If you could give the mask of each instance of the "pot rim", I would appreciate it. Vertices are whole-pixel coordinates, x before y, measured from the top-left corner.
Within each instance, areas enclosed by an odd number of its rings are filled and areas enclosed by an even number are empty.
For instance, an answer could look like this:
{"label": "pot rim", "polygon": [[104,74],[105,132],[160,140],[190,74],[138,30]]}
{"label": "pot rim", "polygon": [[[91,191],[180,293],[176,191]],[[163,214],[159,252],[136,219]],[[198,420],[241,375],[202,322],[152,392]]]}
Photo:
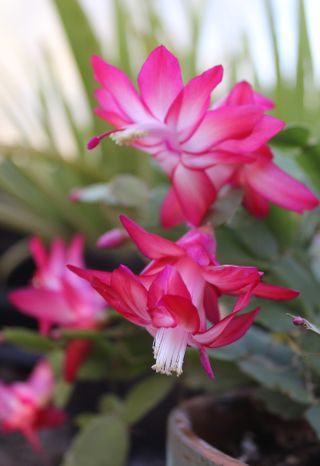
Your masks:
{"label": "pot rim", "polygon": [[249,466],[248,464],[234,458],[216,448],[197,435],[193,430],[191,417],[188,410],[192,406],[206,399],[213,399],[209,396],[198,396],[184,402],[178,407],[173,410],[169,417],[168,426],[168,433],[175,436],[179,442],[185,445],[195,451],[203,457],[212,461],[219,466]]}

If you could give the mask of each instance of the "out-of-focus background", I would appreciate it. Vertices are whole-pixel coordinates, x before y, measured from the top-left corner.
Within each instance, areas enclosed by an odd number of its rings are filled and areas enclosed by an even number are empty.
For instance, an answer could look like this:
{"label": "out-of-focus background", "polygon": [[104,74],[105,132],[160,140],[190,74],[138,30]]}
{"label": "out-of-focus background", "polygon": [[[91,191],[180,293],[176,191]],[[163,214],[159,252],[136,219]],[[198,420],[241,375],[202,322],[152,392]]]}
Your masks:
{"label": "out-of-focus background", "polygon": [[[134,79],[139,68],[147,55],[156,45],[163,43],[181,59],[185,80],[214,64],[222,63],[225,71],[223,83],[216,92],[215,98],[219,97],[237,81],[245,79],[276,102],[275,115],[290,123],[306,124],[316,136],[320,127],[319,108],[320,82],[320,4],[317,0],[29,0],[0,0],[1,71],[0,101],[1,107],[0,146],[0,222],[3,227],[22,233],[37,233],[47,238],[60,234],[66,237],[80,229],[92,245],[97,237],[115,222],[116,217],[106,204],[74,205],[67,198],[72,187],[106,182],[119,173],[133,173],[143,178],[151,187],[156,176],[144,154],[134,155],[132,149],[120,148],[108,141],[92,153],[86,152],[85,143],[93,135],[106,130],[106,124],[95,117],[93,91],[96,86],[89,61],[92,53],[101,54],[105,59],[124,70]],[[26,249],[19,244],[6,262],[13,264]],[[286,160],[290,171],[296,172],[291,160]]]}
{"label": "out-of-focus background", "polygon": [[[300,290],[300,298],[287,302],[252,300],[251,306],[262,308],[245,340],[224,349],[209,351],[217,377],[214,383],[203,374],[195,351],[189,350],[178,388],[159,409],[135,428],[136,419],[126,425],[122,435],[105,438],[99,424],[99,435],[92,437],[89,411],[98,409],[99,414],[113,414],[122,424],[129,405],[142,406],[143,417],[175,383],[175,379],[160,378],[135,390],[137,380],[149,374],[152,343],[137,330],[111,316],[110,328],[95,333],[93,351],[79,376],[76,391],[62,381],[63,346],[69,344],[68,337],[46,339],[34,331],[37,322],[14,310],[7,300],[8,292],[30,282],[34,268],[28,248],[30,236],[36,234],[47,241],[58,236],[68,239],[78,231],[86,237],[88,267],[113,269],[120,261],[139,271],[144,264],[125,250],[108,253],[95,248],[96,239],[109,228],[119,225],[118,214],[123,211],[151,231],[159,232],[159,206],[169,182],[147,155],[105,139],[93,152],[87,152],[86,143],[92,136],[109,130],[107,124],[94,116],[95,100],[92,93],[96,87],[90,63],[91,54],[97,54],[127,73],[134,82],[141,65],[154,47],[162,43],[180,59],[185,81],[213,65],[223,64],[224,80],[214,93],[213,103],[227,93],[238,80],[250,81],[256,89],[275,101],[274,115],[288,123],[288,128],[270,142],[277,164],[320,194],[320,0],[0,0],[0,122],[0,284],[5,286],[0,292],[0,341],[0,379],[13,380],[28,373],[40,355],[45,354],[58,368],[54,399],[61,406],[65,406],[82,429],[71,445],[64,465],[73,465],[97,455],[95,464],[101,464],[100,454],[114,460],[112,447],[121,457],[117,464],[123,464],[129,430],[132,435],[131,465],[163,465],[166,414],[179,397],[197,393],[224,393],[229,389],[252,386],[269,411],[283,419],[306,419],[320,439],[319,395],[320,379],[320,339],[315,333],[312,338],[293,326],[288,314],[301,315],[320,327],[319,287],[320,273],[320,239],[319,209],[299,215],[272,205],[267,219],[256,219],[238,208],[238,199],[226,206],[216,232],[219,261],[224,264],[254,265],[265,273],[265,281]],[[0,452],[11,458],[17,453],[17,463],[0,462],[0,466],[20,464],[43,464],[43,458],[31,463],[17,447],[18,443],[0,439]],[[304,438],[294,424],[295,437],[288,436],[290,459],[293,440],[301,442],[301,458],[309,458]],[[70,192],[77,187],[83,188],[81,202],[70,202]],[[252,445],[246,426],[242,443]],[[86,336],[68,333],[71,340]],[[176,238],[179,230],[164,233]],[[60,451],[67,446],[58,439]],[[97,405],[102,393],[106,394],[103,402]]]}

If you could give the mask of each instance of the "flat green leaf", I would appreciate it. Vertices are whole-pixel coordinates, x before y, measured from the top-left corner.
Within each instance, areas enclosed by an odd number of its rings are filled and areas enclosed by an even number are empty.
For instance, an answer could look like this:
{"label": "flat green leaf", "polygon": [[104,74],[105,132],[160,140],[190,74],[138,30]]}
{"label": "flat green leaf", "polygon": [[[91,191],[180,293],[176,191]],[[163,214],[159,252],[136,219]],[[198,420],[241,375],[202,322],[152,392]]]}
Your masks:
{"label": "flat green leaf", "polygon": [[310,136],[310,131],[306,126],[291,125],[287,127],[271,140],[271,144],[288,146],[290,147],[303,146],[307,144]]}
{"label": "flat green leaf", "polygon": [[302,356],[305,364],[312,368],[312,369],[316,374],[320,375],[320,337],[318,334],[306,331],[307,330],[300,328],[295,329],[300,333],[301,337],[301,342]]}
{"label": "flat green leaf", "polygon": [[252,384],[252,380],[239,370],[235,362],[231,362],[226,360],[218,360],[215,356],[215,350],[210,351],[210,357],[212,366],[215,376],[215,380],[212,380],[208,377],[200,363],[198,351],[194,350],[189,350],[184,365],[183,382],[186,387],[192,390],[204,390],[216,393],[223,393],[227,390],[243,387],[247,387]]}
{"label": "flat green leaf", "polygon": [[63,466],[124,466],[126,463],[129,445],[128,431],[127,427],[121,419],[114,415],[103,415],[97,417],[91,422],[77,435],[66,456]]}
{"label": "flat green leaf", "polygon": [[305,409],[304,405],[296,402],[279,392],[270,390],[262,387],[255,392],[255,396],[265,404],[267,408],[270,412],[279,416],[285,419],[295,419],[300,418],[302,414]]}
{"label": "flat green leaf", "polygon": [[[287,317],[288,308],[284,304],[280,302],[276,302],[261,300],[259,300],[260,311],[255,320],[255,322],[261,324],[272,332],[278,333],[287,332],[292,332],[293,328],[291,320]],[[290,303],[289,308],[290,310]]]}
{"label": "flat green leaf", "polygon": [[275,276],[279,277],[284,284],[301,292],[301,296],[297,299],[304,307],[304,308],[311,312],[319,306],[319,285],[315,278],[307,267],[299,261],[289,257],[283,257],[272,267],[272,271]]}
{"label": "flat green leaf", "polygon": [[5,328],[2,332],[4,340],[9,343],[13,344],[22,349],[37,353],[41,353],[48,352],[55,349],[55,345],[49,338],[42,335],[35,331],[19,328]]}
{"label": "flat green leaf", "polygon": [[295,237],[296,231],[299,224],[297,220],[297,216],[293,212],[287,211],[275,205],[270,204],[269,209],[269,214],[266,220],[266,224],[276,239],[278,243],[283,251],[287,250],[291,245]]}
{"label": "flat green leaf", "polygon": [[271,260],[278,256],[278,245],[276,239],[273,234],[264,222],[251,216],[244,212],[240,212],[234,219],[231,226],[235,229],[235,233],[239,239],[250,253],[259,258]]}
{"label": "flat green leaf", "polygon": [[319,439],[320,439],[320,405],[315,405],[307,410],[305,414],[305,417],[309,423],[316,433]]}
{"label": "flat green leaf", "polygon": [[108,394],[99,399],[99,411],[100,411],[106,414],[110,414],[115,413],[122,417],[124,408],[123,403],[118,397],[112,394]]}
{"label": "flat green leaf", "polygon": [[320,193],[320,143],[303,148],[300,156],[298,156],[297,160],[299,164],[303,169],[306,174],[313,183]]}
{"label": "flat green leaf", "polygon": [[244,337],[232,344],[225,347],[212,350],[209,350],[213,357],[223,361],[245,361],[253,355],[260,357],[260,356],[265,358],[271,362],[276,361],[276,363],[282,366],[287,366],[291,365],[294,354],[287,346],[279,343],[273,338],[272,334],[254,326],[249,330]]}
{"label": "flat green leaf", "polygon": [[140,420],[145,414],[156,406],[170,391],[175,381],[175,378],[162,375],[154,375],[137,384],[129,393],[124,404],[124,414],[127,420],[131,424],[133,424]]}
{"label": "flat green leaf", "polygon": [[67,403],[70,397],[73,388],[72,384],[68,383],[62,379],[58,380],[56,378],[54,386],[53,400],[55,405],[59,407],[64,407]]}
{"label": "flat green leaf", "polygon": [[300,375],[296,368],[293,367],[283,366],[278,363],[262,356],[256,356],[254,355],[246,360],[244,360],[239,362],[239,366],[244,373],[263,386],[271,390],[278,391],[295,401],[307,404],[311,401],[310,395],[306,389],[302,375]]}
{"label": "flat green leaf", "polygon": [[230,188],[226,193],[215,202],[210,212],[206,218],[215,228],[230,221],[240,206],[243,198],[243,190],[238,188]]}
{"label": "flat green leaf", "polygon": [[61,336],[69,340],[76,339],[97,340],[104,338],[104,336],[102,332],[93,330],[61,330]]}

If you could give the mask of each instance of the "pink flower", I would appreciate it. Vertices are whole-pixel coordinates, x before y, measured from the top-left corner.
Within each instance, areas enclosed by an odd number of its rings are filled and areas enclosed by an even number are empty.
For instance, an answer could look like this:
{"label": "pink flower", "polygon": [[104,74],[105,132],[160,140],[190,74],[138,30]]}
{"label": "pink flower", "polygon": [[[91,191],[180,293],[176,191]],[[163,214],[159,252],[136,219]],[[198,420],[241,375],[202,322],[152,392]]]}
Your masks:
{"label": "pink flower", "polygon": [[101,236],[96,243],[99,248],[113,248],[121,246],[126,243],[129,239],[127,232],[122,228],[115,228],[113,229],[108,231]]}
{"label": "pink flower", "polygon": [[53,372],[50,366],[46,361],[42,361],[36,366],[28,380],[25,382],[16,382],[9,385],[0,382],[0,422],[2,429],[6,432],[21,431],[32,445],[35,449],[41,450],[41,445],[36,432],[42,428],[59,426],[64,420],[65,416],[62,411],[51,406],[51,400],[53,392],[54,384]]}
{"label": "pink flower", "polygon": [[[119,144],[129,144],[149,153],[156,160],[171,179],[172,185],[162,212],[162,220],[165,225],[171,225],[176,215],[175,224],[185,219],[192,225],[199,225],[210,206],[216,198],[216,190],[207,173],[203,168],[207,163],[207,159],[216,164],[220,163],[229,164],[252,161],[252,158],[245,154],[241,146],[242,140],[254,150],[258,148],[283,128],[283,123],[273,117],[264,115],[264,109],[254,102],[247,105],[230,106],[226,105],[210,110],[210,95],[222,78],[223,70],[221,66],[216,66],[197,76],[184,85],[182,80],[180,66],[177,60],[164,46],[160,46],[151,53],[143,65],[138,77],[139,94],[124,73],[95,55],[92,59],[95,78],[102,87],[96,91],[96,97],[99,103],[96,113],[115,128],[99,136],[95,136],[88,144],[88,149],[93,149],[104,137],[109,136]],[[239,150],[231,152],[223,150],[223,144],[227,141],[231,141],[235,147],[240,143]]]}
{"label": "pink flower", "polygon": [[[170,375],[174,372],[179,376],[182,372],[182,368],[185,352],[188,345],[199,349],[202,364],[209,377],[213,378],[213,374],[207,353],[206,348],[220,347],[232,343],[246,333],[259,309],[240,315],[236,313],[242,308],[236,305],[232,312],[225,319],[220,319],[211,327],[207,329],[203,317],[201,309],[194,304],[196,300],[176,267],[165,265],[159,272],[146,280],[143,275],[136,277],[126,266],[121,266],[110,274],[109,279],[103,281],[96,277],[90,278],[93,287],[124,317],[131,322],[146,329],[154,338],[154,355],[156,362],[152,368],[158,372]],[[85,271],[80,271],[81,276],[86,277]]]}
{"label": "pink flower", "polygon": [[[20,311],[39,320],[40,332],[44,334],[48,333],[52,326],[57,326],[68,329],[94,329],[100,326],[104,318],[105,303],[92,289],[89,285],[85,283],[67,269],[67,263],[80,267],[84,267],[83,256],[83,239],[78,235],[67,248],[60,239],[53,240],[50,252],[46,251],[40,239],[35,236],[30,243],[30,249],[36,263],[37,268],[30,286],[16,290],[10,294],[10,300]],[[72,381],[78,368],[84,360],[90,349],[91,343],[83,340],[81,344],[77,341],[71,341],[67,348],[65,362],[65,375],[67,380]],[[81,351],[78,350],[81,345]]]}
{"label": "pink flower", "polygon": [[[82,270],[75,267],[69,267],[87,281],[122,315],[131,322],[144,327],[154,336],[154,355],[157,363],[152,367],[158,371],[168,374],[175,372],[179,375],[182,371],[182,363],[187,346],[195,347],[199,349],[203,366],[210,377],[213,376],[206,349],[230,344],[242,336],[250,326],[258,310],[239,315],[237,313],[247,305],[252,294],[263,297],[282,299],[289,299],[298,295],[295,291],[260,283],[261,274],[255,267],[221,266],[217,263],[215,256],[215,241],[208,226],[192,230],[175,243],[146,231],[125,216],[120,216],[121,220],[128,233],[143,254],[152,260],[139,276],[135,276],[130,270],[123,266],[111,273]],[[238,298],[232,311],[227,317],[221,318],[218,299],[223,294],[236,295]],[[208,319],[213,325],[208,329]]]}
{"label": "pink flower", "polygon": [[[240,159],[238,164],[232,165],[217,166],[214,160],[208,163],[206,172],[217,191],[227,184],[243,187],[244,192],[244,205],[254,216],[263,217],[267,215],[270,202],[289,210],[299,213],[316,208],[319,204],[317,197],[306,187],[300,182],[289,175],[277,166],[273,161],[273,155],[270,149],[264,144],[257,148],[244,140],[236,143],[227,141],[222,145],[225,151],[237,152],[239,148],[252,158],[251,162],[243,163]],[[238,108],[242,106],[253,105],[264,109],[272,108],[273,104],[264,97],[254,92],[248,83],[242,82],[234,87],[220,107]],[[267,115],[261,125],[268,124]]]}

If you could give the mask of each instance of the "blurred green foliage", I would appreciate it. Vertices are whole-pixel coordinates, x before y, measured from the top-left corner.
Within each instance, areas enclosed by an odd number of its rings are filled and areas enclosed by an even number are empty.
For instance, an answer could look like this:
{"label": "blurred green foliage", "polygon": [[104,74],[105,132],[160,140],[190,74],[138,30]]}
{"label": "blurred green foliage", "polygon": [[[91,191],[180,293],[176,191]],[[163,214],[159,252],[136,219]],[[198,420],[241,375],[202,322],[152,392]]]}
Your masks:
{"label": "blurred green foliage", "polygon": [[[196,3],[189,1],[182,4],[191,39],[188,48],[178,50],[177,45],[170,34],[163,18],[159,13],[159,6],[155,0],[136,0],[134,12],[124,0],[113,0],[111,7],[115,32],[114,42],[115,48],[112,52],[103,53],[104,47],[98,38],[94,25],[78,0],[52,0],[61,23],[83,89],[83,102],[87,101],[88,113],[87,125],[80,124],[74,111],[71,107],[48,52],[43,50],[43,61],[45,65],[47,81],[45,86],[41,78],[30,91],[38,96],[39,113],[38,118],[39,127],[46,136],[47,143],[43,149],[36,149],[28,139],[20,119],[15,118],[19,102],[13,102],[14,108],[8,109],[7,117],[13,119],[21,135],[19,143],[8,146],[0,143],[1,166],[0,175],[0,222],[4,225],[22,232],[32,233],[36,232],[47,239],[59,234],[66,237],[79,230],[85,234],[89,243],[93,244],[97,237],[118,221],[113,209],[102,203],[95,205],[76,205],[69,202],[68,195],[73,187],[107,182],[120,173],[130,173],[144,179],[151,189],[164,178],[153,167],[145,154],[137,153],[133,148],[119,147],[107,140],[91,154],[85,150],[86,141],[93,135],[106,130],[106,124],[92,115],[95,104],[93,92],[96,86],[92,75],[90,57],[93,53],[100,54],[127,73],[135,81],[136,67],[157,44],[164,43],[179,56],[186,81],[197,71],[197,59],[207,3],[203,0]],[[310,106],[310,101],[315,101],[315,95],[319,95],[319,86],[313,79],[313,66],[303,0],[298,2],[298,16],[299,20],[295,77],[290,81],[283,75],[279,55],[280,44],[275,25],[275,14],[270,0],[265,0],[264,5],[268,27],[272,39],[274,66],[276,70],[276,81],[272,89],[262,89],[254,61],[247,46],[248,36],[244,34],[241,52],[234,56],[226,55],[224,65],[226,69],[225,79],[230,87],[237,78],[244,61],[250,74],[254,76],[254,85],[276,101],[275,114],[288,122],[306,122],[311,129],[316,129],[319,121],[317,108]],[[45,91],[49,88],[57,104],[61,107],[74,147],[74,154],[65,154],[53,128],[49,94]],[[302,167],[307,168],[317,163],[317,155],[310,157],[306,155],[300,158]],[[133,15],[139,15],[143,18],[144,28],[138,27]]]}
{"label": "blurred green foliage", "polygon": [[[40,109],[39,121],[47,141],[45,149],[35,149],[25,136],[22,127],[20,144],[6,146],[0,143],[0,223],[21,232],[36,233],[47,238],[59,235],[67,237],[77,231],[83,232],[92,246],[99,235],[115,224],[120,206],[150,227],[156,228],[159,200],[164,191],[165,178],[154,167],[147,156],[127,147],[119,147],[107,139],[92,153],[86,153],[85,144],[92,135],[105,131],[105,124],[93,116],[95,84],[90,64],[90,55],[96,52],[119,67],[135,80],[135,60],[141,61],[161,41],[180,57],[186,80],[195,73],[204,7],[195,11],[191,1],[184,3],[192,37],[190,49],[178,53],[173,40],[167,35],[164,22],[159,16],[155,1],[136,0],[136,4],[145,18],[146,28],[142,31],[135,27],[124,0],[113,0],[117,54],[110,56],[104,52],[92,24],[78,0],[52,0],[60,19],[81,81],[84,98],[88,105],[89,119],[87,125],[80,126],[63,90],[48,55],[43,54],[50,80],[48,84],[63,109],[75,147],[75,154],[66,154],[59,148],[49,115],[49,100],[40,82],[37,89]],[[270,410],[286,417],[304,416],[319,434],[320,430],[319,415],[320,338],[308,343],[308,335],[292,327],[286,313],[301,314],[319,326],[320,320],[319,280],[314,273],[309,252],[313,240],[320,228],[319,212],[312,212],[300,217],[273,206],[267,220],[258,221],[242,211],[234,214],[232,208],[227,223],[217,229],[218,253],[220,262],[257,266],[265,272],[267,281],[299,289],[302,297],[291,303],[258,302],[262,309],[255,326],[242,340],[224,349],[212,351],[210,355],[218,379],[214,382],[205,379],[193,350],[187,351],[184,384],[191,390],[223,391],[228,388],[251,384],[257,387],[257,396],[264,401]],[[278,163],[320,192],[320,142],[313,136],[319,127],[319,109],[307,104],[320,90],[313,77],[313,66],[303,0],[298,1],[298,56],[294,79],[290,83],[282,73],[274,14],[269,0],[265,0],[267,23],[271,34],[276,77],[273,89],[263,89],[248,51],[247,37],[243,37],[243,52],[234,57],[227,57],[225,64],[230,73],[226,78],[230,85],[237,79],[239,69],[244,61],[249,62],[255,77],[255,86],[276,101],[275,115],[289,122],[298,122],[300,126],[291,126],[271,141]],[[79,424],[82,428],[65,460],[65,466],[77,464],[111,464],[108,452],[112,451],[112,465],[123,465],[127,454],[129,426],[137,421],[169,391],[172,380],[157,375],[134,387],[124,401],[110,395],[101,400],[99,417],[84,416]],[[82,336],[94,341],[94,351],[80,372],[80,379],[111,378],[125,380],[139,376],[152,364],[151,338],[139,329],[128,330],[127,323],[98,334],[92,332]],[[145,182],[146,201],[141,208],[126,202],[115,195],[95,203],[72,204],[67,198],[72,188],[104,183],[110,188],[122,174],[130,174]],[[51,352],[53,361],[61,356],[61,340],[52,353],[52,341],[28,331],[12,329],[5,331],[6,339],[23,348],[37,352]],[[59,373],[61,392],[56,394],[59,400],[67,393]],[[80,336],[66,331],[61,337],[66,341]],[[23,256],[19,247],[16,254]]]}

